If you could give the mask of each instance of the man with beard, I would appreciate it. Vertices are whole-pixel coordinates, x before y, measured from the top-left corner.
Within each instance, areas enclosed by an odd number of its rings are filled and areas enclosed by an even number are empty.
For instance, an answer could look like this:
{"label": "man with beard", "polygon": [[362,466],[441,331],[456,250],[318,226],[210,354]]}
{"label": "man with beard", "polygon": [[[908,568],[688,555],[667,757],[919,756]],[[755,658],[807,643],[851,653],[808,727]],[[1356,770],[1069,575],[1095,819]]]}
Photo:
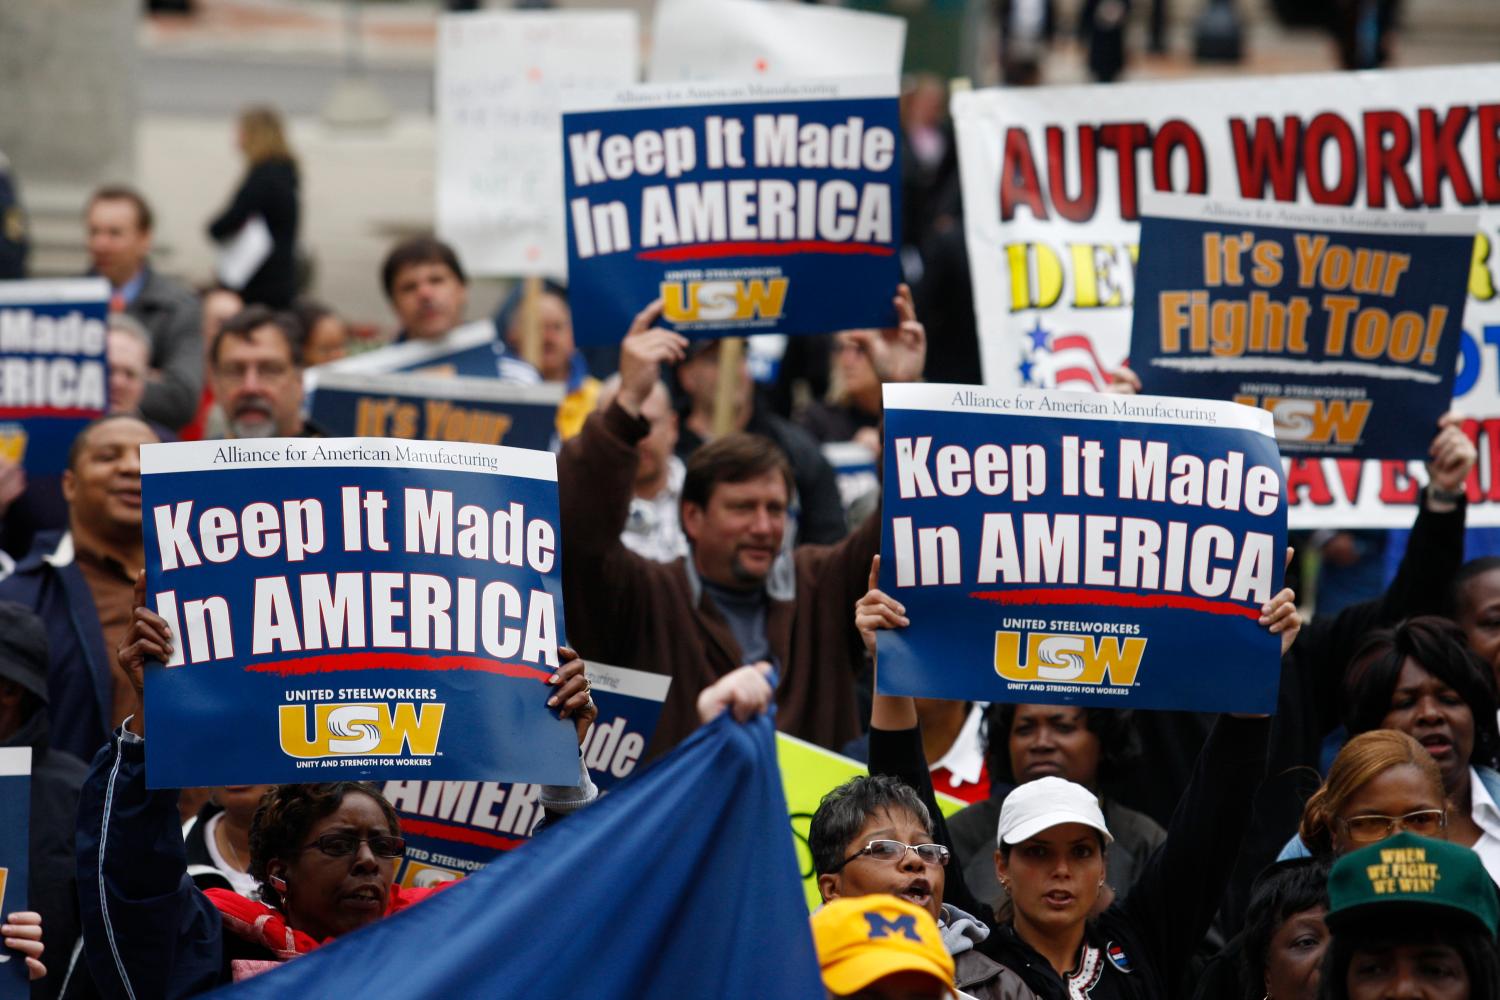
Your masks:
{"label": "man with beard", "polygon": [[224,324],[212,345],[209,359],[214,395],[222,407],[227,421],[226,437],[235,439],[271,437],[320,436],[302,416],[303,390],[299,332],[294,318],[259,305],[247,307]]}
{"label": "man with beard", "polygon": [[139,449],[142,444],[159,442],[158,434],[137,416],[120,414],[105,416],[85,427],[74,440],[61,484],[68,507],[68,529],[39,532],[31,550],[0,583],[0,600],[14,601],[34,611],[46,625],[50,660],[47,673],[48,710],[52,747],[87,760],[107,741],[109,734],[133,709],[133,693],[113,654],[125,634],[134,607],[134,578],[144,567]]}

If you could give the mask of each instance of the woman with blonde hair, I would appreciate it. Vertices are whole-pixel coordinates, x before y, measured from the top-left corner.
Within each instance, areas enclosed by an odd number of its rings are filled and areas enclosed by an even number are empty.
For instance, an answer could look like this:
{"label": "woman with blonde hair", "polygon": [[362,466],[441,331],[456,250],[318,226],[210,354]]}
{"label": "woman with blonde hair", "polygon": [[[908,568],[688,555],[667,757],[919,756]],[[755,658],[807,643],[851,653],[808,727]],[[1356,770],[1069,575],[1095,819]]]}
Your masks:
{"label": "woman with blonde hair", "polygon": [[229,206],[209,224],[208,231],[213,240],[233,247],[239,266],[230,265],[227,257],[221,257],[219,277],[223,284],[238,292],[246,304],[263,304],[276,309],[287,309],[297,292],[296,246],[300,212],[298,165],[289,148],[279,113],[270,107],[258,106],[245,109],[238,119],[238,145],[247,162],[247,171]]}
{"label": "woman with blonde hair", "polygon": [[1408,734],[1390,728],[1368,731],[1352,738],[1336,756],[1325,782],[1306,803],[1297,836],[1282,850],[1281,859],[1308,856],[1331,858],[1404,831],[1436,839],[1447,839],[1448,804],[1439,767],[1425,748]]}

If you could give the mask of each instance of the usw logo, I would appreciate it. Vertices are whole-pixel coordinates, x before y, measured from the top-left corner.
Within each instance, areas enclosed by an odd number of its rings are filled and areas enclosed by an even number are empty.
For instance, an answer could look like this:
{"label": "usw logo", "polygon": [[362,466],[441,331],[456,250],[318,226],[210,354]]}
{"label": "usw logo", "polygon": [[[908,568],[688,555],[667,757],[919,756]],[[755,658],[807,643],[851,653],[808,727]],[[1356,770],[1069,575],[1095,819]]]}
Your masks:
{"label": "usw logo", "polygon": [[782,314],[789,278],[777,278],[768,280],[756,279],[747,281],[723,280],[685,282],[665,282],[660,285],[664,319],[676,323],[780,318]]}
{"label": "usw logo", "polygon": [[1234,397],[1236,403],[1264,408],[1272,414],[1277,438],[1282,440],[1324,444],[1331,443],[1352,445],[1359,442],[1373,404],[1370,400],[1317,399],[1243,395]]}
{"label": "usw logo", "polygon": [[998,674],[1007,680],[1024,682],[1043,681],[1098,685],[1127,686],[1133,684],[1147,645],[1147,639],[1136,637],[1121,639],[1117,637],[1033,632],[1027,634],[1025,659],[1021,659],[1021,633],[1008,631],[996,631],[995,667]]}
{"label": "usw logo", "polygon": [[404,702],[395,704],[394,713],[387,703],[326,703],[313,705],[313,722],[309,732],[306,704],[280,705],[279,712],[280,743],[282,750],[293,758],[308,759],[339,755],[399,756],[406,753],[416,756],[434,756],[437,751],[445,708],[444,703],[425,703],[420,706]]}

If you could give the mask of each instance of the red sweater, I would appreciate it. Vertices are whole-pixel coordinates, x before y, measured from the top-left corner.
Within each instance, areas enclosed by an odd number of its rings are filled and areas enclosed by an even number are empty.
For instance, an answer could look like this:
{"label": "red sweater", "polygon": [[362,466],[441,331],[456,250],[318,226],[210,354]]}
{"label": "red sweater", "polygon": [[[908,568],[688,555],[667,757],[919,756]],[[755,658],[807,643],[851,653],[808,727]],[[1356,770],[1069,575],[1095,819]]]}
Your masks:
{"label": "red sweater", "polygon": [[[229,890],[214,888],[205,891],[205,895],[220,912],[225,932],[270,952],[275,959],[264,961],[236,960],[231,964],[235,982],[258,974],[283,962],[309,952],[334,939],[316,940],[303,932],[290,927],[281,911],[263,902],[247,898]],[[425,888],[405,888],[393,883],[385,916],[389,916],[454,884],[456,880]]]}

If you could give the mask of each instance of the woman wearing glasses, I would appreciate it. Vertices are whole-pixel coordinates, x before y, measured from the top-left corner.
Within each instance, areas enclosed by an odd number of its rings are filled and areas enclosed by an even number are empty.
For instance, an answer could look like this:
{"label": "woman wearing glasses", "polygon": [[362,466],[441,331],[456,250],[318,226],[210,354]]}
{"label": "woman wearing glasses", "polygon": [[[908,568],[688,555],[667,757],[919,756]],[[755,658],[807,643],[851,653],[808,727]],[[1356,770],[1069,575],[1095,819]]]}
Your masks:
{"label": "woman wearing glasses", "polygon": [[945,901],[945,871],[952,857],[948,847],[935,841],[933,816],[937,816],[909,785],[892,776],[873,774],[854,778],[825,795],[811,821],[808,842],[821,898],[825,904],[836,900],[888,893],[925,909],[936,921],[955,968],[954,982],[962,995],[981,1000],[1014,1000],[1027,996],[1017,977],[978,951],[990,931],[978,918]]}
{"label": "woman wearing glasses", "polygon": [[1404,831],[1446,840],[1448,833],[1448,808],[1441,772],[1429,753],[1412,736],[1388,728],[1362,733],[1349,741],[1336,756],[1325,782],[1306,803],[1298,834],[1282,852],[1280,860],[1310,856],[1330,859]]}
{"label": "woman wearing glasses", "polygon": [[[143,605],[144,573],[136,588],[136,609],[117,659],[136,693],[137,709],[96,757],[81,794],[76,846],[85,949],[94,982],[104,996],[177,998],[193,996],[257,973],[411,905],[442,888],[408,889],[392,883],[405,846],[395,810],[373,785],[357,782],[282,785],[271,788],[255,812],[249,836],[249,873],[262,883],[260,899],[250,899],[223,889],[198,890],[189,878],[175,790],[146,790],[143,663],[168,660],[173,639],[165,621]],[[567,650],[545,696],[561,718],[573,718],[581,740],[596,714],[582,660]],[[596,791],[583,766],[578,787],[543,788],[541,798],[550,815],[573,811],[592,799]]]}

